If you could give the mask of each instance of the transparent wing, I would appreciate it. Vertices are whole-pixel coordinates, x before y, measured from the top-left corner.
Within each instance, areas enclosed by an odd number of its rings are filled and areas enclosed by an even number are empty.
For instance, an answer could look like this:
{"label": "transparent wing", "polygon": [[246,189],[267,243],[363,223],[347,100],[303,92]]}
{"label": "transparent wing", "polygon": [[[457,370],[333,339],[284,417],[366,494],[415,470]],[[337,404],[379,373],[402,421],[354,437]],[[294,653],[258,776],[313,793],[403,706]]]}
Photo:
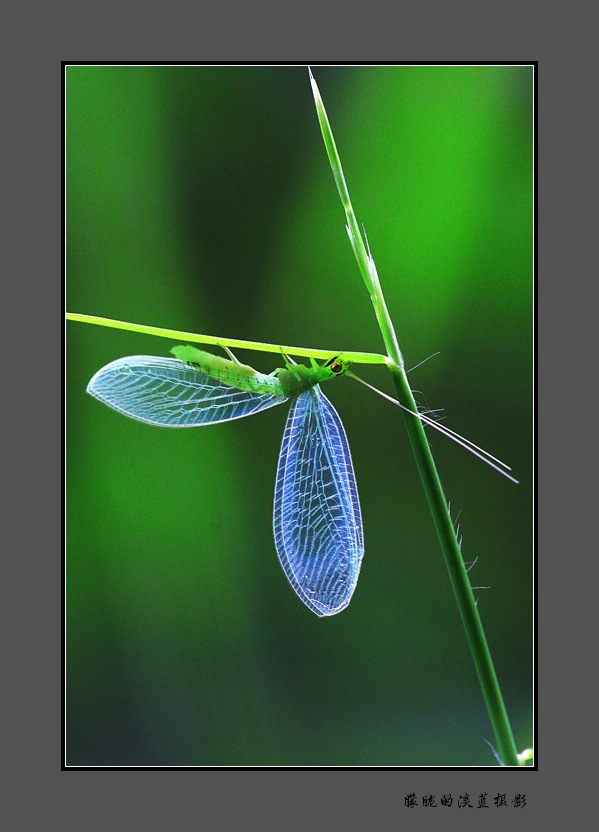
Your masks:
{"label": "transparent wing", "polygon": [[364,549],[362,523],[356,483],[347,439],[339,415],[316,385],[293,401],[286,424],[280,455],[275,489],[274,512],[274,533],[279,560],[292,586],[302,601],[318,616],[335,615],[348,605],[357,583]]}
{"label": "transparent wing", "polygon": [[231,420],[252,414],[285,401],[285,397],[270,394],[239,390],[189,366],[179,360],[149,356],[130,356],[113,361],[99,370],[88,383],[87,391],[93,396],[124,415],[154,425],[172,427],[187,427]]}

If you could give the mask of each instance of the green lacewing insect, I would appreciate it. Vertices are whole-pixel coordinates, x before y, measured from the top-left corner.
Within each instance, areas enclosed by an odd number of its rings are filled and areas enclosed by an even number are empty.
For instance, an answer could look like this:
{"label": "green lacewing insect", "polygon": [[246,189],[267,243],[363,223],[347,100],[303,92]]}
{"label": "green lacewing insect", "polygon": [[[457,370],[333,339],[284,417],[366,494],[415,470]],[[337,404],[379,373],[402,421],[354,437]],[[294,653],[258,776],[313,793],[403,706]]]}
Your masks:
{"label": "green lacewing insect", "polygon": [[290,363],[266,375],[238,362],[232,354],[230,360],[187,346],[176,346],[171,351],[177,358],[134,356],[118,359],[101,368],[90,381],[87,389],[90,394],[122,414],[152,425],[171,427],[190,427],[222,422],[244,417],[290,400],[291,404],[283,436],[275,484],[273,523],[276,550],[284,572],[299,598],[318,616],[334,615],[348,606],[357,583],[364,550],[361,514],[356,482],[347,438],[339,415],[320,389],[321,383],[345,372],[349,364],[337,355],[320,366],[312,358],[310,367]]}
{"label": "green lacewing insect", "polygon": [[[134,356],[117,359],[99,370],[89,382],[87,392],[120,413],[148,424],[169,427],[192,427],[241,418],[290,400],[291,404],[283,436],[275,484],[273,528],[278,558],[289,581],[299,598],[318,616],[334,615],[348,606],[356,586],[364,550],[362,522],[356,482],[346,433],[337,412],[321,390],[320,383],[345,373],[404,409],[408,408],[350,372],[344,356],[334,356],[320,366],[313,358],[309,367],[286,360],[286,366],[266,375],[238,361],[228,349],[229,359],[199,350],[191,346],[175,346],[171,351],[177,358]],[[409,413],[452,439],[515,483],[508,466],[471,442],[422,413]]]}

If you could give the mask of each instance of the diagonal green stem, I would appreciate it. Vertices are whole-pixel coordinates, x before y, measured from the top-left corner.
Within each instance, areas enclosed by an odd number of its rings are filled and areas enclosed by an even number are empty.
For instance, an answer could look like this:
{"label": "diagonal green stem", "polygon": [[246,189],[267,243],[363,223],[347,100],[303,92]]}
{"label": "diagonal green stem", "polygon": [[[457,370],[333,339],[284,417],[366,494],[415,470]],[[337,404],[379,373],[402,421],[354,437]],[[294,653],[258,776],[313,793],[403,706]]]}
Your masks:
{"label": "diagonal green stem", "polygon": [[[422,422],[404,411],[406,427],[443,553],[493,728],[502,762],[508,766],[517,766],[519,762],[514,740],[485,635],[465,567],[453,524]],[[393,325],[383,295],[374,260],[363,242],[353,210],[340,160],[325,109],[315,81],[310,71],[310,79],[320,125],[336,185],[345,211],[348,235],[361,273],[368,289],[390,361],[388,365],[394,380],[400,403],[416,414],[417,408],[404,369],[404,364]]]}
{"label": "diagonal green stem", "polygon": [[[422,422],[404,411],[406,427],[443,553],[456,599],[496,738],[500,756],[504,765],[518,765],[517,751],[481,620],[467,574],[453,524]],[[416,413],[416,406],[404,371],[395,366],[390,366],[400,402]]]}

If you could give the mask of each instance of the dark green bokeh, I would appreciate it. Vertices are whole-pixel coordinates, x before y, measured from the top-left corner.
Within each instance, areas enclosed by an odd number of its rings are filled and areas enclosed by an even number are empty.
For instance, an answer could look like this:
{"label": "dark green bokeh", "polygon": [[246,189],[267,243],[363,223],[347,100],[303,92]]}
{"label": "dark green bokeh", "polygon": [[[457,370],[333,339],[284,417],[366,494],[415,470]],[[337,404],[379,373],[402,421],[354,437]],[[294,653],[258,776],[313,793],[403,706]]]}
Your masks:
{"label": "dark green bokeh", "polygon": [[[76,323],[67,323],[67,755],[71,765],[493,765],[485,739],[494,738],[399,411],[349,379],[336,381],[326,389],[347,427],[361,497],[366,546],[360,581],[349,609],[334,618],[318,619],[299,602],[278,564],[271,530],[273,486],[286,406],[238,422],[187,431],[160,430],[123,418],[85,394],[86,382],[100,366],[126,354],[168,355],[169,341]],[[533,72],[530,66],[421,67],[314,67],[340,152],[358,220],[364,224],[408,366],[442,351],[410,376],[422,403],[445,410],[447,424],[511,464],[522,484],[514,486],[446,439],[431,434],[431,443],[454,516],[459,513],[465,560],[479,560],[471,572],[480,610],[519,749],[532,743],[532,600]],[[67,310],[216,335],[339,350],[382,351],[380,335],[343,226],[343,213],[324,151],[305,67],[131,67],[73,66],[66,69]],[[241,359],[266,372],[281,364],[275,355],[243,352]],[[361,368],[361,375],[392,393],[384,368]]]}

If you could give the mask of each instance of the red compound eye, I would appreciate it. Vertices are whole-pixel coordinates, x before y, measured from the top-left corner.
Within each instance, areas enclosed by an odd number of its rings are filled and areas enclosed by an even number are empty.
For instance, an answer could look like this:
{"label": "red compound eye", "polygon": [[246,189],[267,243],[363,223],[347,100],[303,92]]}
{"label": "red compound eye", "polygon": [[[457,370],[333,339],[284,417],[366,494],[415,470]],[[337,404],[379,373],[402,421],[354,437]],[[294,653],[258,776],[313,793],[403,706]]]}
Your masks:
{"label": "red compound eye", "polygon": [[340,361],[337,358],[333,357],[326,362],[324,366],[328,368],[335,374],[339,374],[344,372],[344,364]]}

